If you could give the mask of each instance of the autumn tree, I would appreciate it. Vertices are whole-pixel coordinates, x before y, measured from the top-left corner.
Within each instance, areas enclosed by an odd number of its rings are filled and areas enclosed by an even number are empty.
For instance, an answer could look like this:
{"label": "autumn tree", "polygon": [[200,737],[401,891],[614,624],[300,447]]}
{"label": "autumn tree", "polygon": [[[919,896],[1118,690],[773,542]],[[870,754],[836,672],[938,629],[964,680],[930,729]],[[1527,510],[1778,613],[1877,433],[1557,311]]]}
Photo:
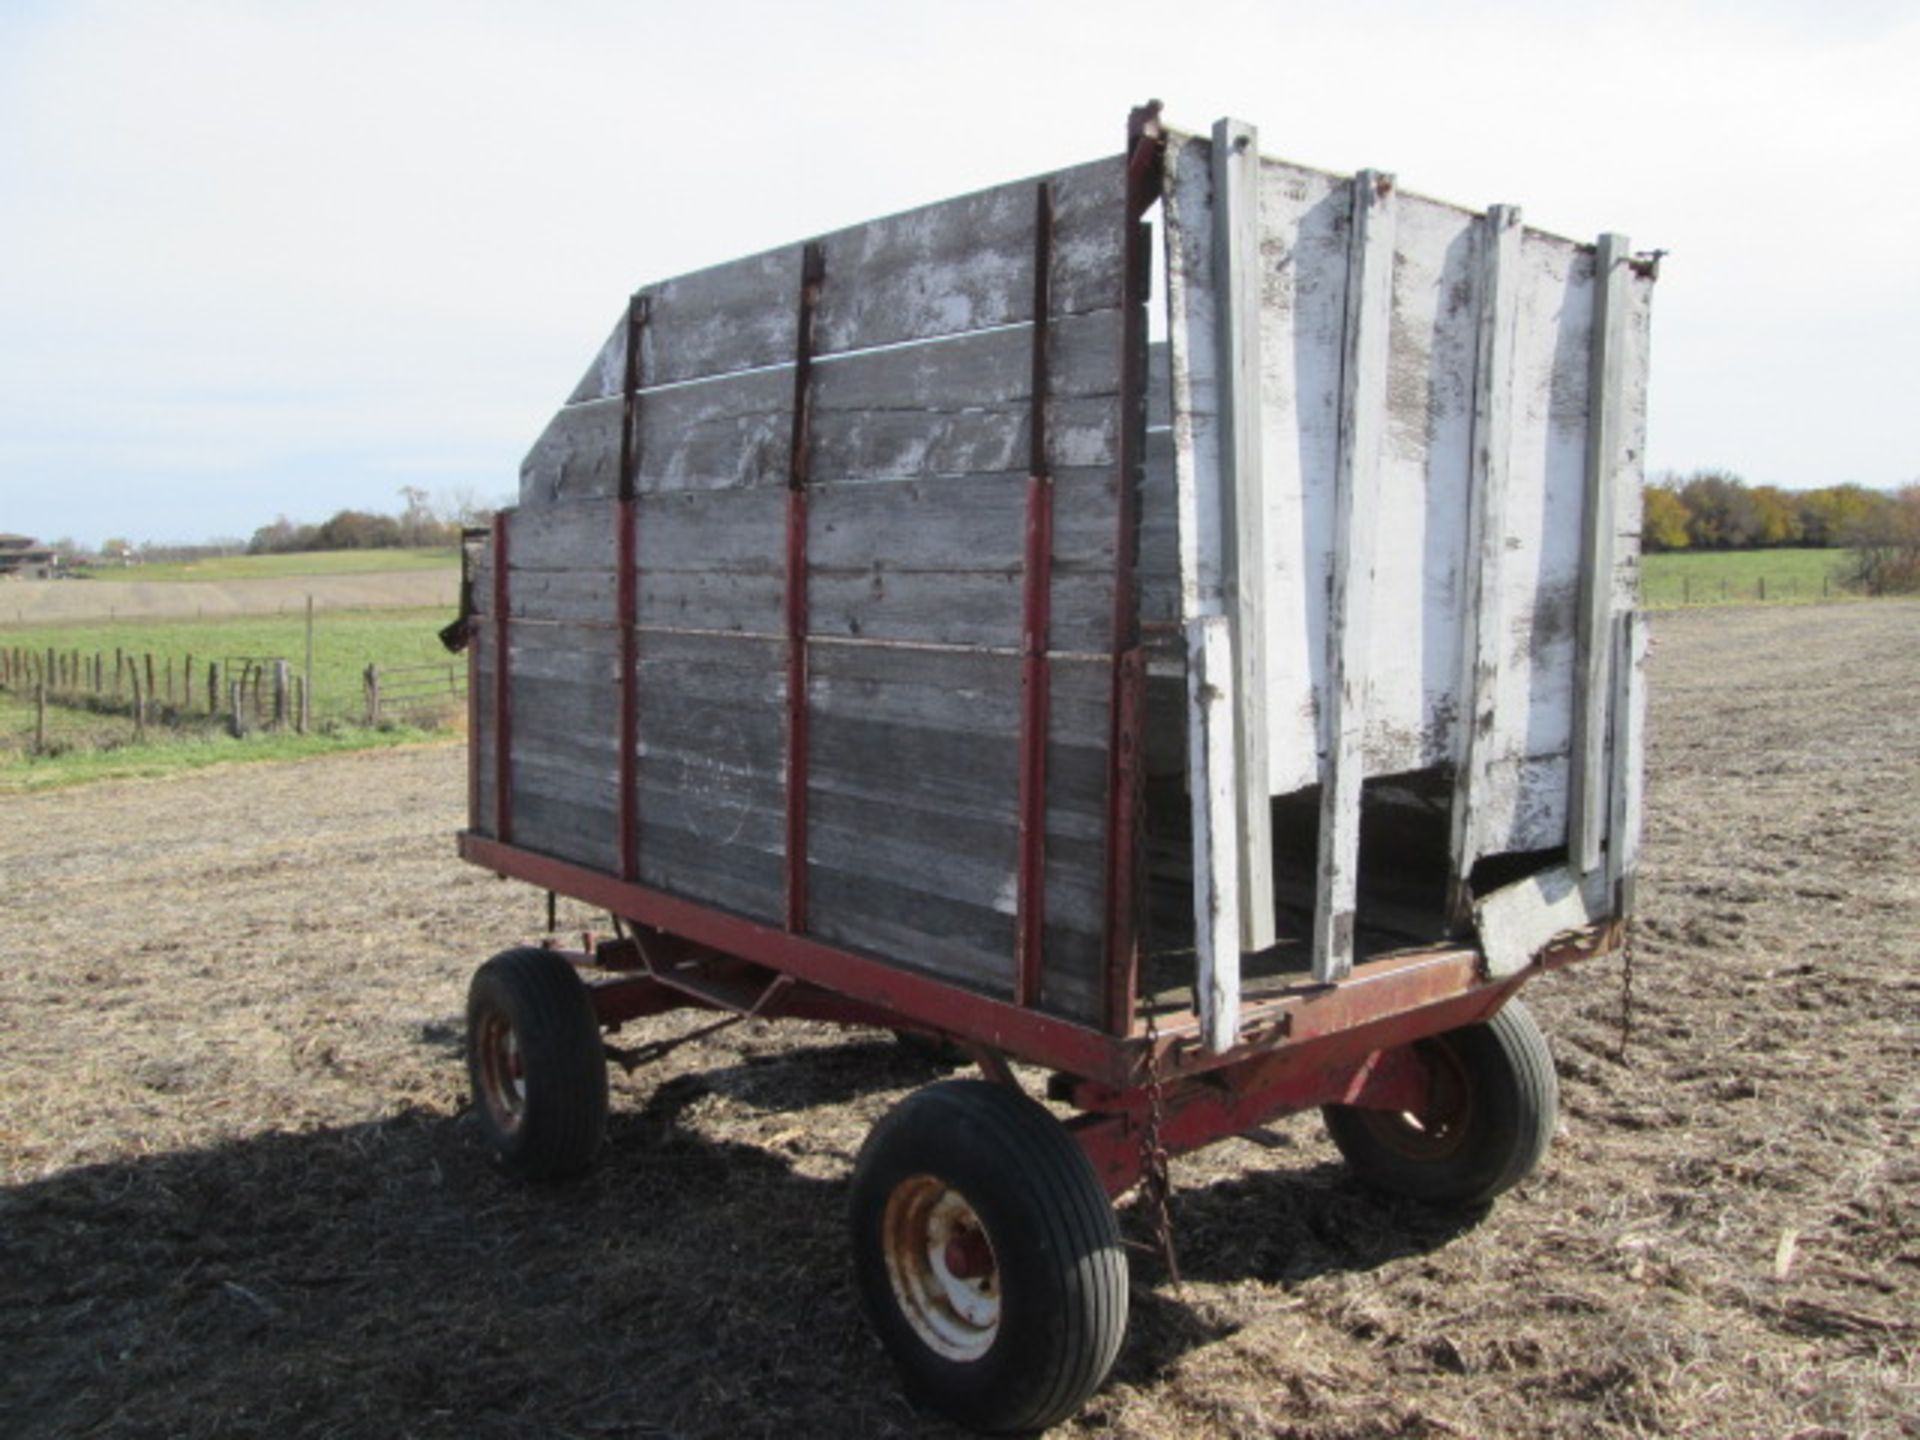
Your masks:
{"label": "autumn tree", "polygon": [[1669,551],[1687,548],[1690,543],[1688,528],[1689,513],[1686,505],[1672,484],[1657,482],[1646,490],[1643,514],[1642,545],[1648,551]]}
{"label": "autumn tree", "polygon": [[1755,531],[1752,543],[1764,547],[1799,545],[1803,537],[1803,528],[1796,499],[1775,485],[1756,486],[1748,493],[1755,519]]}
{"label": "autumn tree", "polygon": [[1689,543],[1696,549],[1731,549],[1752,546],[1760,528],[1759,514],[1751,493],[1739,477],[1726,471],[1703,470],[1695,472],[1683,482],[1680,493],[1688,512]]}
{"label": "autumn tree", "polygon": [[1847,584],[1870,595],[1920,592],[1920,482],[1908,484],[1873,506],[1865,517],[1852,525],[1845,539],[1850,553],[1844,574]]}

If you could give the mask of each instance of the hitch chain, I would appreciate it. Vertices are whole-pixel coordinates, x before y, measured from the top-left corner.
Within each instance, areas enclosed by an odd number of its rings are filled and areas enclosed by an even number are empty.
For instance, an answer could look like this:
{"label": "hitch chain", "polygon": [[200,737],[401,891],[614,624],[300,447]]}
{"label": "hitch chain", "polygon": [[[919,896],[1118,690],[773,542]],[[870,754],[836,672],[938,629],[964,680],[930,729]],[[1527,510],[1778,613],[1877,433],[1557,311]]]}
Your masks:
{"label": "hitch chain", "polygon": [[1141,1137],[1142,1188],[1153,1213],[1156,1241],[1175,1287],[1182,1284],[1174,1244],[1171,1211],[1171,1184],[1168,1153],[1162,1141],[1162,1129],[1165,1121],[1164,1094],[1158,1055],[1158,1030],[1154,1012],[1150,1003],[1146,1007],[1144,1032],[1147,1045],[1147,1114]]}

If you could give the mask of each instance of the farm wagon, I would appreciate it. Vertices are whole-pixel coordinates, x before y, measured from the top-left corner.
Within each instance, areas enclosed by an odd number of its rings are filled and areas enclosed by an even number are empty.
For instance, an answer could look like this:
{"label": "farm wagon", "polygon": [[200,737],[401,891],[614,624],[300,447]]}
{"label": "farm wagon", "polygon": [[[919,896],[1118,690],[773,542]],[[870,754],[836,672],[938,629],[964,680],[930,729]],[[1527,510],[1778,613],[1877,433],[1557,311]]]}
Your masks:
{"label": "farm wagon", "polygon": [[[1204,138],[1161,126],[1156,105],[1134,112],[1122,155],[959,198],[640,289],[523,466],[518,506],[499,514],[468,575],[471,727],[467,860],[609,911],[618,933],[586,954],[516,948],[481,966],[469,994],[468,1062],[487,1139],[507,1167],[537,1177],[578,1172],[597,1152],[607,1105],[606,1032],[673,1008],[875,1025],[964,1048],[985,1077],[919,1090],[878,1123],[854,1168],[849,1211],[858,1288],[878,1334],[922,1402],[981,1429],[1035,1428],[1071,1414],[1102,1382],[1123,1339],[1128,1285],[1110,1199],[1141,1182],[1164,1195],[1166,1157],[1315,1106],[1350,1164],[1372,1183],[1438,1202],[1485,1202],[1535,1167],[1551,1134],[1557,1090],[1544,1038],[1513,994],[1532,975],[1618,946],[1638,843],[1644,642],[1635,604],[1651,263],[1613,234],[1585,246],[1525,227],[1511,206],[1475,212],[1405,193],[1384,173],[1337,176],[1261,156],[1252,127],[1223,120]],[[1043,1067],[1050,1109],[1021,1088],[1012,1061]]]}

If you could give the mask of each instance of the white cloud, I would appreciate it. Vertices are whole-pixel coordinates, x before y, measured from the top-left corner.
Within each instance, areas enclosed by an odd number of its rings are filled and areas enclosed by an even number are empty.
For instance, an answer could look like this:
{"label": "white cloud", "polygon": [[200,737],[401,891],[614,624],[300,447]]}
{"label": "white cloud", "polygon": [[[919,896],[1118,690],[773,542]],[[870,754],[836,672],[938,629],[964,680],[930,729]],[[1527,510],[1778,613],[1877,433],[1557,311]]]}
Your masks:
{"label": "white cloud", "polygon": [[0,499],[9,528],[193,535],[250,528],[273,509],[315,515],[341,504],[388,504],[396,475],[438,472],[497,494],[633,285],[905,206],[1116,149],[1128,104],[1161,94],[1173,120],[1199,129],[1224,112],[1257,122],[1267,151],[1335,169],[1385,166],[1415,189],[1472,204],[1518,200],[1532,222],[1579,236],[1614,228],[1673,251],[1656,308],[1653,464],[1726,464],[1760,481],[1892,483],[1920,471],[1904,421],[1920,302],[1907,255],[1920,213],[1902,169],[1920,147],[1909,77],[1920,67],[1920,26],[1897,5],[1681,4],[1431,6],[1400,0],[1343,4],[1141,4],[552,5],[408,3],[300,7],[214,3],[11,7],[0,15]]}

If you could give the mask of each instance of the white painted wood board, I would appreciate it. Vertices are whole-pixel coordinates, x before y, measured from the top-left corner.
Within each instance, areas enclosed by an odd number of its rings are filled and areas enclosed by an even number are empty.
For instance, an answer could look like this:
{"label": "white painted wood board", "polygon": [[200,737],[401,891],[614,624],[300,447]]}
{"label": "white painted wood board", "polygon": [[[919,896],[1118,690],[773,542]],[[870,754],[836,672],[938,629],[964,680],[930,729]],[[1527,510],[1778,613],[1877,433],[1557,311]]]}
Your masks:
{"label": "white painted wood board", "polygon": [[1188,705],[1189,781],[1192,791],[1192,855],[1197,1007],[1205,1043],[1215,1054],[1229,1049],[1238,1039],[1240,991],[1240,911],[1239,805],[1241,796],[1235,757],[1236,669],[1227,617],[1215,615],[1190,619],[1186,627]]}
{"label": "white painted wood board", "polygon": [[[1390,342],[1375,586],[1364,751],[1369,776],[1450,764],[1457,758],[1463,683],[1476,368],[1485,270],[1480,213],[1402,192],[1396,229]],[[1517,244],[1507,450],[1511,473],[1499,540],[1498,588],[1486,610],[1498,617],[1498,665],[1473,822],[1481,853],[1552,848],[1566,839],[1574,625],[1580,573],[1593,299],[1593,247],[1525,228]],[[1263,387],[1269,789],[1288,794],[1320,779],[1326,668],[1351,180],[1277,160],[1262,159]],[[1185,616],[1220,612],[1222,537],[1198,504],[1219,464],[1209,140],[1175,134],[1167,155],[1166,228],[1170,419],[1178,512],[1178,600]],[[1612,593],[1618,611],[1635,604],[1651,281],[1636,269],[1629,280],[1622,380],[1622,453],[1615,485]]]}

